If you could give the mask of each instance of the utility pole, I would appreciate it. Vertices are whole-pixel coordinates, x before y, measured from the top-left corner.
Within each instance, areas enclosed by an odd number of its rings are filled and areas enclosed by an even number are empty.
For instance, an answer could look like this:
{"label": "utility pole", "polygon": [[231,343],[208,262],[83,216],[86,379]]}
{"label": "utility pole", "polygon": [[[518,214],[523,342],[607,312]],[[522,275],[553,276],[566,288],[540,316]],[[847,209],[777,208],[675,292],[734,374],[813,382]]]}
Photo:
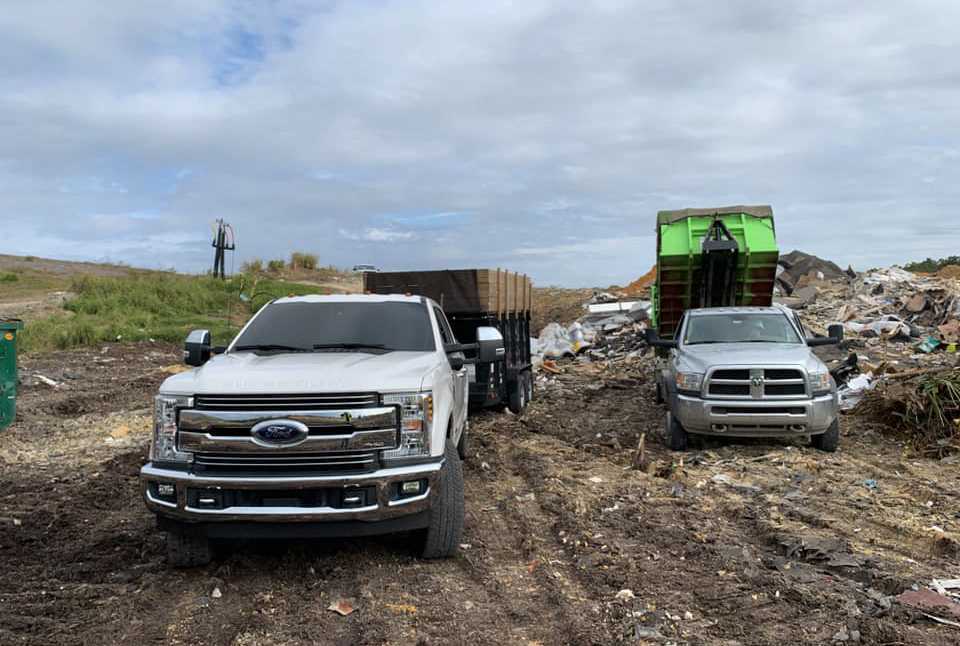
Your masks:
{"label": "utility pole", "polygon": [[235,238],[232,226],[221,218],[216,220],[216,227],[212,244],[215,249],[215,253],[213,269],[213,276],[225,279],[225,257],[226,251],[231,251],[235,250]]}

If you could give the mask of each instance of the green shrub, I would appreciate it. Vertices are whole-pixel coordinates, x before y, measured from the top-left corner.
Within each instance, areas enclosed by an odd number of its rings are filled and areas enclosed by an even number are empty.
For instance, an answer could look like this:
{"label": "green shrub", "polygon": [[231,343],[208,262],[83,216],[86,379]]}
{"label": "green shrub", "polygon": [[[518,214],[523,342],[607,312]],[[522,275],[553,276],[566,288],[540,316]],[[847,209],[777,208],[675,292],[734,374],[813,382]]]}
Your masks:
{"label": "green shrub", "polygon": [[264,268],[263,260],[259,259],[253,259],[245,262],[241,265],[241,271],[244,273],[258,274],[263,272]]}
{"label": "green shrub", "polygon": [[284,269],[286,265],[284,260],[280,259],[273,259],[268,261],[267,266],[267,270],[272,273],[280,273]]}
{"label": "green shrub", "polygon": [[946,266],[953,265],[960,265],[960,256],[951,256],[935,260],[929,257],[922,261],[914,262],[905,265],[904,269],[914,272],[934,273]]}
{"label": "green shrub", "polygon": [[302,252],[292,252],[289,266],[293,269],[315,270],[318,265],[318,258],[315,254],[311,254]]}
{"label": "green shrub", "polygon": [[210,329],[217,344],[227,343],[254,311],[274,298],[291,294],[303,295],[316,292],[316,287],[258,277],[249,278],[243,275],[226,280],[215,279],[209,276],[186,276],[171,274],[146,273],[120,277],[83,276],[73,280],[69,291],[76,295],[64,304],[64,313],[34,321],[26,326],[20,338],[21,348],[25,351],[60,349],[117,341],[141,341],[150,339],[180,343],[190,330],[200,328]]}
{"label": "green shrub", "polygon": [[0,282],[5,283],[17,282],[19,280],[19,276],[15,273],[11,272],[7,272],[0,275]]}

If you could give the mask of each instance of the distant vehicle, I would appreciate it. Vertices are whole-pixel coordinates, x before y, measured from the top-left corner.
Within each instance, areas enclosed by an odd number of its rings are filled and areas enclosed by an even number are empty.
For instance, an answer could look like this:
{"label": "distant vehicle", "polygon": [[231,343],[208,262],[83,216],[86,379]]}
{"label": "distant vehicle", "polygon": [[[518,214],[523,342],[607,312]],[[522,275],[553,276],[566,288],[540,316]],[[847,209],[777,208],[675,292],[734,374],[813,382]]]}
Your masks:
{"label": "distant vehicle", "polygon": [[364,273],[371,272],[375,273],[380,271],[380,269],[374,265],[368,264],[361,264],[353,266],[352,271],[355,273]]}
{"label": "distant vehicle", "polygon": [[164,382],[156,399],[154,434],[149,461],[140,472],[146,506],[157,515],[159,528],[167,532],[168,563],[175,566],[199,566],[211,560],[209,538],[356,536],[412,530],[423,558],[450,557],[459,547],[464,518],[462,459],[467,455],[468,364],[500,364],[504,354],[504,339],[498,330],[479,322],[469,343],[459,343],[440,304],[422,296],[372,295],[282,297],[262,307],[227,348],[214,348],[209,330],[196,330],[188,336],[184,350],[185,363],[196,368],[173,376]]}

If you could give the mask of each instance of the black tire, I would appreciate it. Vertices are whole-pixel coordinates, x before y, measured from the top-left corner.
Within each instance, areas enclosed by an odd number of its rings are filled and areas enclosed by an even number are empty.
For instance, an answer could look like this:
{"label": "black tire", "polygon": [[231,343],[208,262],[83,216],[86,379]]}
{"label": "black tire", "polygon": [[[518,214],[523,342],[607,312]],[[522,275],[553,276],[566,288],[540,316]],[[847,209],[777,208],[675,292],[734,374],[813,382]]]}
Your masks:
{"label": "black tire", "polygon": [[656,404],[661,405],[664,403],[664,400],[660,383],[657,381],[655,388],[655,400]]}
{"label": "black tire", "polygon": [[465,422],[458,442],[456,447],[458,455],[462,461],[466,460],[468,455],[469,445],[468,430],[469,426],[468,422]]}
{"label": "black tire", "polygon": [[836,418],[832,424],[828,428],[826,432],[811,437],[811,445],[817,449],[826,452],[835,452],[838,447],[840,436],[840,431],[839,418]]}
{"label": "black tire", "polygon": [[668,411],[665,417],[665,428],[668,447],[672,450],[677,451],[686,451],[688,446],[689,439],[689,435],[679,422],[675,418],[672,413]]}
{"label": "black tire", "polygon": [[524,377],[522,372],[513,383],[510,388],[509,403],[508,408],[515,414],[521,414],[526,407],[527,401],[527,389]]}
{"label": "black tire", "polygon": [[202,566],[207,564],[211,561],[212,555],[209,540],[206,536],[199,536],[174,532],[167,532],[166,538],[167,556],[167,561],[170,566],[178,568],[185,568]]}
{"label": "black tire", "polygon": [[527,392],[527,400],[528,404],[534,400],[535,382],[532,372],[526,372],[524,373]]}
{"label": "black tire", "polygon": [[440,475],[439,492],[430,511],[430,525],[421,534],[422,545],[421,556],[426,559],[449,558],[458,551],[462,535],[464,522],[464,488],[462,464],[453,443],[447,442],[445,454],[445,463]]}

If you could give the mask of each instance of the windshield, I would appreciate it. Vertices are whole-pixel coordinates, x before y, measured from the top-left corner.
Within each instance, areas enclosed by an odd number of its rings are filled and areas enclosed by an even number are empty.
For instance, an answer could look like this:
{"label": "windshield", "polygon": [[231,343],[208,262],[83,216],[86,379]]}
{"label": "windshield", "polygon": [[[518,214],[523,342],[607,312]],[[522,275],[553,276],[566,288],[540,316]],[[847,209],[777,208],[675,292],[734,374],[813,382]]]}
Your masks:
{"label": "windshield", "polygon": [[245,349],[271,351],[334,351],[339,350],[362,351],[433,351],[435,347],[432,327],[427,307],[420,303],[396,302],[291,302],[268,305],[236,340],[233,350]]}
{"label": "windshield", "polygon": [[751,313],[737,314],[716,314],[691,316],[685,332],[684,344],[689,345],[716,343],[764,342],[769,343],[802,343],[794,328],[785,316],[779,314]]}

